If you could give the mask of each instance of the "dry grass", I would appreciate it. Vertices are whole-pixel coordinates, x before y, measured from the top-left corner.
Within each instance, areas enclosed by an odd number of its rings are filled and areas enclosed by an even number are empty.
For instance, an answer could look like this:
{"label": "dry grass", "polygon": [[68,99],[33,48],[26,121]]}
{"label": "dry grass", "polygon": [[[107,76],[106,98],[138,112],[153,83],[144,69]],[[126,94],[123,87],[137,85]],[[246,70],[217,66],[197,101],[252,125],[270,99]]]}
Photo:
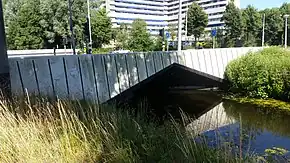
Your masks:
{"label": "dry grass", "polygon": [[130,112],[118,110],[112,107],[104,107],[100,109],[98,106],[79,102],[59,101],[50,103],[42,99],[27,99],[12,103],[0,101],[0,162],[240,162],[240,157],[232,156],[229,152],[210,149],[203,145],[195,142],[192,137],[186,133],[182,124],[178,124],[171,120],[160,126],[152,121],[150,121],[143,115],[132,116]]}

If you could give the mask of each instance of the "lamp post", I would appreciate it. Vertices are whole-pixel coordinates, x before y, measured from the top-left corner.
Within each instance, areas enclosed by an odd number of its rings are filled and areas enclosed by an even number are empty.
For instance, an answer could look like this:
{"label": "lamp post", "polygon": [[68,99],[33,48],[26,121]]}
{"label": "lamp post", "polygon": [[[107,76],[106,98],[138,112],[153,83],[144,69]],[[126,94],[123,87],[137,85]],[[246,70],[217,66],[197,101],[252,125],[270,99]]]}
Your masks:
{"label": "lamp post", "polygon": [[71,0],[67,1],[69,2],[69,20],[71,35],[71,43],[73,51],[73,54],[76,55],[75,44],[75,40],[73,27],[72,16],[72,4]]}
{"label": "lamp post", "polygon": [[88,51],[90,55],[92,52],[92,33],[91,26],[90,11],[90,4],[89,0],[87,0],[88,15],[88,19],[89,29],[89,48]]}
{"label": "lamp post", "polygon": [[284,14],[285,22],[285,48],[287,48],[287,39],[288,35],[287,37],[288,31],[288,19],[289,15],[287,13],[285,16]]}
{"label": "lamp post", "polygon": [[262,38],[262,47],[264,47],[265,37],[265,14],[263,14],[263,25]]}
{"label": "lamp post", "polygon": [[178,51],[181,51],[182,49],[182,37],[181,39],[182,35],[182,0],[179,0],[179,7],[178,22]]}
{"label": "lamp post", "polygon": [[10,97],[11,93],[10,86],[10,81],[9,66],[7,53],[6,40],[5,29],[4,24],[3,13],[2,4],[2,0],[0,0],[0,88],[1,98],[3,94],[3,97]]}

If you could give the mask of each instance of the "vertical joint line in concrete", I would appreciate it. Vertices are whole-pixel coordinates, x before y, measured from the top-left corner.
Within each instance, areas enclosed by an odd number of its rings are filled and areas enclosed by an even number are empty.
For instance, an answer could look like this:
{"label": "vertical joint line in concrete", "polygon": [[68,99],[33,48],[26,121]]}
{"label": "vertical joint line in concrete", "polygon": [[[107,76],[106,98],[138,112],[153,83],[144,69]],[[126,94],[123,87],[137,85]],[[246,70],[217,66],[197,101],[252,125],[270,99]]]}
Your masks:
{"label": "vertical joint line in concrete", "polygon": [[98,104],[100,104],[99,96],[98,92],[98,88],[96,76],[95,64],[93,56],[92,55],[91,60],[93,68],[93,72],[94,80],[95,87],[97,99]]}
{"label": "vertical joint line in concrete", "polygon": [[153,56],[157,53],[152,53],[154,52],[150,53],[151,56],[152,54],[153,62],[154,72],[155,74],[157,70],[156,70],[155,57]]}
{"label": "vertical joint line in concrete", "polygon": [[35,78],[38,92],[39,97],[41,93],[40,94],[40,90],[39,83],[37,73],[35,65],[35,61],[33,59],[32,62],[34,73]]}
{"label": "vertical joint line in concrete", "polygon": [[81,84],[83,99],[85,100],[86,99],[85,96],[84,88],[83,79],[81,65],[79,56],[77,56],[79,69],[80,75]]}
{"label": "vertical joint line in concrete", "polygon": [[192,66],[192,69],[196,69],[195,68],[193,60],[193,55],[194,55],[191,51],[189,52],[190,54]]}
{"label": "vertical joint line in concrete", "polygon": [[113,55],[113,60],[115,64],[115,67],[117,75],[117,80],[119,87],[119,93],[123,92],[121,90],[121,86],[119,76],[118,68],[116,60],[116,55]]}
{"label": "vertical joint line in concrete", "polygon": [[131,86],[130,75],[128,65],[127,58],[127,54],[125,54],[125,59],[126,67],[127,77],[129,85],[129,89]]}
{"label": "vertical joint line in concrete", "polygon": [[55,88],[53,79],[51,67],[50,59],[48,59],[48,63],[50,75],[53,92],[53,96],[56,98],[54,99],[57,99],[56,92],[55,93]]}
{"label": "vertical joint line in concrete", "polygon": [[139,75],[139,70],[137,62],[136,55],[133,55],[135,63],[137,73],[138,83],[140,82],[140,75],[139,77],[140,73]]}
{"label": "vertical joint line in concrete", "polygon": [[102,59],[103,66],[105,67],[106,82],[107,80],[106,84],[107,82],[107,86],[109,97],[110,99],[111,97],[111,96],[109,84],[108,75],[107,71],[108,71],[107,65],[105,60],[105,56],[103,54],[101,59]]}
{"label": "vertical joint line in concrete", "polygon": [[67,69],[65,59],[63,56],[63,62],[65,77],[66,86],[67,92],[67,96],[69,99],[70,95],[69,86],[68,80]]}
{"label": "vertical joint line in concrete", "polygon": [[149,75],[148,74],[147,61],[145,55],[145,53],[142,53],[144,58],[145,67],[146,73],[146,77],[147,79]]}
{"label": "vertical joint line in concrete", "polygon": [[164,68],[163,57],[163,52],[161,52],[157,54],[160,55],[162,67],[164,70],[165,66]]}
{"label": "vertical joint line in concrete", "polygon": [[16,61],[18,71],[21,84],[23,93],[25,96],[25,90],[23,80],[22,75],[20,70],[19,61]]}

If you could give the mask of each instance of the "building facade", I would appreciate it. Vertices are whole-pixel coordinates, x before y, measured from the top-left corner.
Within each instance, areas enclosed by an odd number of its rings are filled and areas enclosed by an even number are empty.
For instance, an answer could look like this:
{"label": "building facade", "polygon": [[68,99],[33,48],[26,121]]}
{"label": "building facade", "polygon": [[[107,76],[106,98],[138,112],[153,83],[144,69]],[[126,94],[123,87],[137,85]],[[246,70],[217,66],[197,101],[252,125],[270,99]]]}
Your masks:
{"label": "building facade", "polygon": [[[179,0],[106,0],[106,9],[113,23],[113,27],[118,27],[121,23],[130,24],[136,19],[139,18],[145,20],[147,24],[147,28],[150,33],[154,35],[159,34],[159,30],[163,28],[167,29],[170,25],[176,28],[178,23],[179,4]],[[206,30],[210,30],[211,28],[220,27],[224,27],[224,22],[220,21],[225,11],[226,7],[230,0],[182,0],[182,18],[183,24],[185,24],[186,18],[186,13],[190,5],[194,2],[200,5],[208,15],[209,22]],[[236,7],[240,7],[239,0],[235,0]]]}

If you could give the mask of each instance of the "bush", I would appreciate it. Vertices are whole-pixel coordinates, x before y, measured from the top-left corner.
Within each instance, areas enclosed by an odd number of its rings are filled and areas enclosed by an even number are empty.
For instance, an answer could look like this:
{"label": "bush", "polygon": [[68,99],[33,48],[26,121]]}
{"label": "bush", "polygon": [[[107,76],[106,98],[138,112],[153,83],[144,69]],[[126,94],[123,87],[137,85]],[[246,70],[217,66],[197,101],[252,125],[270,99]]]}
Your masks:
{"label": "bush", "polygon": [[225,77],[228,81],[228,90],[231,92],[240,94],[246,96],[257,98],[272,98],[286,101],[290,99],[290,78],[289,74],[290,66],[290,51],[281,48],[275,47],[267,48],[261,51],[250,53],[244,56],[229,63],[226,69]]}

